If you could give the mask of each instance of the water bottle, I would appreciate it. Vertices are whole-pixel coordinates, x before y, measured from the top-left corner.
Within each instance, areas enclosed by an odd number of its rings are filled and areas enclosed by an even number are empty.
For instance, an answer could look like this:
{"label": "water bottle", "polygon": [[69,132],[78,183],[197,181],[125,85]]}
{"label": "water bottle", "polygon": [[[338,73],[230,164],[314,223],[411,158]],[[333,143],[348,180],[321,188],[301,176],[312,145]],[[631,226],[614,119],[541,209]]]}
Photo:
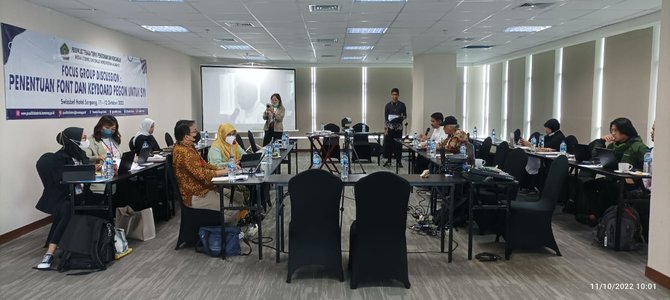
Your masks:
{"label": "water bottle", "polygon": [[228,172],[228,178],[229,182],[233,182],[235,181],[236,165],[235,161],[234,156],[231,155],[229,159],[227,164]]}
{"label": "water bottle", "polygon": [[349,162],[347,154],[343,152],[341,155],[341,157],[340,161],[342,169],[341,172],[341,178],[342,180],[346,180],[348,179],[349,171]]}
{"label": "water bottle", "polygon": [[416,139],[416,134],[415,132],[415,137],[412,143],[412,145],[414,148],[418,148],[419,144],[419,141],[417,137]]}
{"label": "water bottle", "polygon": [[114,163],[113,158],[111,153],[107,153],[106,158],[104,162],[104,177],[108,179],[114,177]]}
{"label": "water bottle", "polygon": [[270,164],[271,164],[272,156],[272,150],[271,145],[266,145],[264,148],[264,159]]}
{"label": "water bottle", "polygon": [[320,130],[323,131],[325,130],[325,125],[326,124],[322,123],[320,125]]}
{"label": "water bottle", "polygon": [[465,144],[461,144],[460,149],[460,154],[464,156],[466,156],[466,152],[467,150]]}
{"label": "water bottle", "polygon": [[473,140],[477,140],[477,127],[475,126],[473,130]]}
{"label": "water bottle", "polygon": [[542,134],[539,138],[539,146],[540,148],[544,148],[544,142],[545,136],[543,135]]}
{"label": "water bottle", "polygon": [[288,133],[286,132],[285,131],[282,135],[282,148],[287,148],[288,146]]}
{"label": "water bottle", "polygon": [[436,145],[435,141],[432,140],[428,140],[427,144],[428,152],[430,158],[435,158],[436,152]]}
{"label": "water bottle", "polygon": [[[460,149],[460,155],[464,156],[467,158],[467,149],[465,144],[461,144]],[[462,167],[462,171],[466,172],[468,168],[467,160],[468,159],[466,159]]]}
{"label": "water bottle", "polygon": [[530,145],[531,149],[531,152],[535,152],[536,150],[536,142],[537,142],[535,138],[536,137],[532,137],[530,141],[531,147]]}
{"label": "water bottle", "polygon": [[492,140],[494,141],[496,140],[496,136],[495,129],[492,129],[491,136]]}
{"label": "water bottle", "polygon": [[280,155],[280,148],[279,141],[275,141],[273,144],[273,156],[277,157],[278,156]]}
{"label": "water bottle", "polygon": [[652,172],[652,156],[651,151],[649,148],[645,153],[644,155],[643,172],[651,174]]}
{"label": "water bottle", "polygon": [[312,161],[312,168],[315,169],[319,169],[321,164],[321,158],[317,151],[316,150],[313,154]]}
{"label": "water bottle", "polygon": [[567,146],[565,142],[566,141],[562,141],[560,145],[560,154],[565,155],[567,152]]}

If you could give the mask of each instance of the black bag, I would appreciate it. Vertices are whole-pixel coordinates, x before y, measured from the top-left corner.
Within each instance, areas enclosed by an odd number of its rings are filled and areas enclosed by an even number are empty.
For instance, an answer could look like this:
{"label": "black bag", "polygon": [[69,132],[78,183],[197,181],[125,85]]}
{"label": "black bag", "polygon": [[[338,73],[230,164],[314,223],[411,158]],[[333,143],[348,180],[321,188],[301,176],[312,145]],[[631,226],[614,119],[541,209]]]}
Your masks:
{"label": "black bag", "polygon": [[[203,252],[214,257],[220,256],[222,247],[221,230],[221,226],[204,226],[199,229],[199,241],[202,245]],[[225,227],[226,242],[225,247],[225,256],[250,255],[251,249],[248,253],[242,254],[240,244],[240,235],[241,229],[238,227]],[[248,241],[244,239],[243,240],[249,247]]]}
{"label": "black bag", "polygon": [[[58,246],[61,251],[59,258],[58,271],[63,272],[72,269],[98,269],[94,271],[105,270],[108,264],[114,260],[114,239],[115,233],[113,224],[105,219],[86,215],[73,215],[70,220]],[[79,273],[86,274],[91,272]]]}
{"label": "black bag", "polygon": [[[621,220],[620,235],[621,240],[620,245],[620,250],[628,251],[638,249],[640,245],[639,241],[644,241],[641,234],[642,230],[638,212],[633,208],[628,206],[623,208]],[[617,205],[608,208],[600,219],[598,224],[593,231],[594,237],[598,244],[607,248],[614,249],[616,244],[615,236]]]}

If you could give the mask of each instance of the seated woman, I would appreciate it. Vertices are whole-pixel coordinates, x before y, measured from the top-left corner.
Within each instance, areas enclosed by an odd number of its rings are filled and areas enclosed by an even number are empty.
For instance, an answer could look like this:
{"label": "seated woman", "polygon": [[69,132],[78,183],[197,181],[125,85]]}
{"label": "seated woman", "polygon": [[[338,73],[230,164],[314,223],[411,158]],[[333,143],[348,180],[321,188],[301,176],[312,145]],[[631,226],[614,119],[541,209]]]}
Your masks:
{"label": "seated woman", "polygon": [[242,155],[246,151],[237,143],[236,138],[237,132],[233,125],[229,123],[225,123],[220,125],[219,124],[217,139],[212,144],[208,154],[208,162],[219,167],[227,167],[228,160],[232,156],[238,166]]}
{"label": "seated woman", "polygon": [[[544,138],[544,147],[537,150],[540,151],[557,151],[560,149],[560,145],[565,139],[564,135],[560,129],[560,122],[555,119],[548,119],[544,124],[545,137]],[[524,146],[529,146],[532,144],[527,140],[523,138],[519,139],[519,143]]]}
{"label": "seated woman", "polygon": [[464,144],[468,145],[468,139],[467,135],[463,130],[458,127],[457,119],[453,116],[447,116],[441,124],[443,126],[444,132],[447,136],[441,143],[437,145],[439,149],[444,148],[447,153],[457,154],[460,153],[460,146]]}
{"label": "seated woman", "polygon": [[[648,148],[642,141],[631,121],[626,118],[617,118],[610,123],[610,134],[603,136],[600,146],[607,144],[606,148],[614,151],[616,159],[620,163],[629,163],[636,169],[642,169],[643,165],[644,156]],[[587,199],[586,203],[588,207],[588,216],[578,215],[576,217],[578,221],[595,226],[599,217],[603,214],[608,207],[615,205],[618,193],[618,185],[616,181],[607,177],[603,177],[585,183],[584,190]],[[641,183],[627,180],[629,190],[641,187]]]}
{"label": "seated woman", "polygon": [[139,130],[136,134],[133,141],[135,154],[139,154],[140,150],[145,147],[145,142],[147,147],[149,147],[154,151],[160,151],[161,149],[158,143],[153,135],[155,123],[151,118],[146,118],[141,122]]}
{"label": "seated woman", "polygon": [[[53,255],[69,221],[71,214],[71,203],[70,186],[61,183],[64,165],[73,165],[85,164],[89,162],[88,158],[84,149],[88,149],[89,141],[82,128],[70,127],[57,134],[56,141],[63,146],[52,156],[42,156],[38,162],[38,171],[45,187],[36,207],[37,209],[52,216],[52,224],[49,236],[47,250],[41,262],[37,265],[37,269],[50,269],[53,259]],[[79,185],[75,187],[75,192],[79,200],[85,198],[89,200],[97,201],[104,200],[103,196],[89,193],[83,185]]]}
{"label": "seated woman", "polygon": [[[177,141],[174,146],[173,152],[173,165],[179,189],[184,205],[194,208],[215,210],[220,211],[220,197],[215,185],[211,181],[213,177],[220,176],[224,176],[228,174],[227,168],[221,168],[206,162],[195,148],[195,138],[198,132],[195,121],[185,121],[175,127],[174,132]],[[235,210],[225,210],[225,215],[226,225],[234,225],[238,224],[240,212]],[[233,206],[243,206],[243,194],[239,192],[235,192],[233,198]],[[229,202],[230,198],[226,193],[226,202]]]}
{"label": "seated woman", "polygon": [[119,132],[119,125],[117,119],[113,116],[109,115],[105,115],[100,118],[93,131],[93,136],[94,138],[91,142],[90,146],[86,151],[89,159],[91,163],[102,163],[105,159],[108,153],[111,153],[114,159],[120,159],[122,153],[119,148],[121,141],[121,136]]}

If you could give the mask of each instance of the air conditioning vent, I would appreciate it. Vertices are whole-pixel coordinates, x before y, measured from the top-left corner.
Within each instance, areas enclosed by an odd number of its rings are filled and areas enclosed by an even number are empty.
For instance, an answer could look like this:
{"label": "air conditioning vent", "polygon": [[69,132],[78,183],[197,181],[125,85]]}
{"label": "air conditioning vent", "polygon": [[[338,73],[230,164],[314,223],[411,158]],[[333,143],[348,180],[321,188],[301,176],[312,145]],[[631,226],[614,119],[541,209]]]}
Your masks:
{"label": "air conditioning vent", "polygon": [[339,5],[308,5],[309,11],[312,12],[338,12],[341,10],[340,9]]}
{"label": "air conditioning vent", "polygon": [[338,39],[336,38],[317,38],[319,39],[315,39],[314,42],[319,43],[337,43],[338,41]]}
{"label": "air conditioning vent", "polygon": [[247,22],[225,22],[225,25],[229,27],[255,27],[255,25],[251,23]]}
{"label": "air conditioning vent", "polygon": [[462,48],[466,49],[488,49],[494,47],[493,45],[468,45]]}

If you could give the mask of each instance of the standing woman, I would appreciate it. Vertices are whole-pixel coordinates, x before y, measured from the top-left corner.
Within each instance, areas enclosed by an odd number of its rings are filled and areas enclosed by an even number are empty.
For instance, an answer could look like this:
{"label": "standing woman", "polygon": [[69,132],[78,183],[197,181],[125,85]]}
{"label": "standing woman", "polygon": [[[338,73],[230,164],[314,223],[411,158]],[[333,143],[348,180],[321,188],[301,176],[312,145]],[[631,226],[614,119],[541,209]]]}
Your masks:
{"label": "standing woman", "polygon": [[108,115],[103,115],[94,128],[93,135],[94,139],[91,141],[91,145],[86,151],[89,159],[91,163],[101,163],[105,160],[107,153],[111,153],[113,158],[120,159],[122,154],[119,148],[121,141],[121,136],[119,133],[119,125],[117,120],[114,116]]}
{"label": "standing woman", "polygon": [[154,151],[160,151],[161,149],[158,143],[152,134],[153,134],[155,124],[154,120],[149,118],[145,118],[140,125],[139,131],[135,135],[133,143],[135,152],[138,154],[143,147],[145,142],[146,142],[149,147]]}
{"label": "standing woman", "polygon": [[271,142],[273,138],[276,140],[281,139],[283,132],[283,120],[285,113],[285,108],[282,103],[280,94],[275,93],[271,97],[272,106],[268,104],[266,109],[263,114],[263,118],[265,121],[264,129],[265,133],[263,141],[263,147]]}
{"label": "standing woman", "polygon": [[[63,147],[52,155],[48,154],[43,155],[38,161],[37,168],[44,186],[43,192],[36,206],[38,210],[51,215],[53,220],[48,240],[48,248],[41,262],[37,265],[37,269],[50,269],[53,259],[54,253],[71,216],[71,207],[69,186],[65,184],[61,184],[63,169],[63,165],[73,165],[86,164],[89,160],[84,149],[88,148],[89,142],[82,128],[70,127],[57,134],[56,141]],[[83,190],[83,186],[76,186],[75,191],[77,195],[82,194]]]}

